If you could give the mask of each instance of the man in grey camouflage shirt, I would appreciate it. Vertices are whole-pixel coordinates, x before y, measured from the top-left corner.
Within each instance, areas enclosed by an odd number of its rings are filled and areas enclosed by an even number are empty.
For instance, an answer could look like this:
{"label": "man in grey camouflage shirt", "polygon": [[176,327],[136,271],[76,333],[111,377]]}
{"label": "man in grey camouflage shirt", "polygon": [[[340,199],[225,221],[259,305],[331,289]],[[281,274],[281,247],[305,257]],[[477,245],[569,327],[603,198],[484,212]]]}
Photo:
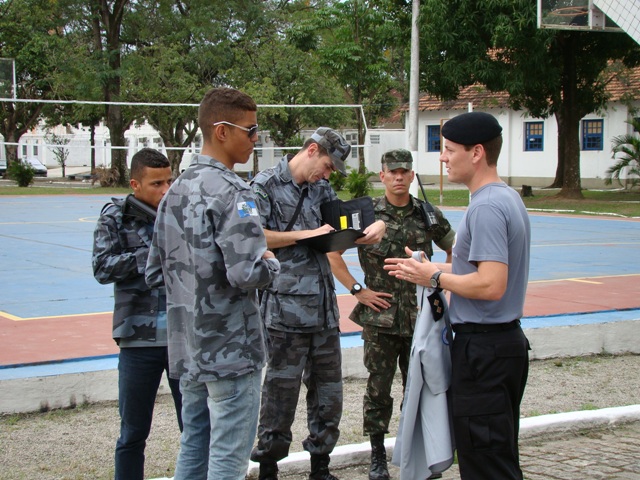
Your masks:
{"label": "man in grey camouflage shirt", "polygon": [[175,480],[244,480],[247,471],[250,453],[256,433],[262,369],[265,363],[265,336],[257,301],[257,289],[266,287],[279,272],[279,263],[267,248],[254,196],[248,185],[231,170],[237,164],[247,162],[257,141],[256,104],[249,96],[231,88],[216,88],[206,94],[199,108],[199,124],[204,140],[201,155],[194,155],[189,167],[173,184],[160,205],[146,275],[150,286],[165,281],[167,292],[170,373],[175,378],[179,378],[183,401],[183,430],[175,474]]}
{"label": "man in grey camouflage shirt", "polygon": [[[114,480],[144,480],[145,443],[150,432],[156,396],[164,370],[168,373],[166,321],[166,300],[164,286],[148,287],[145,281],[145,269],[153,232],[153,215],[140,215],[137,210],[131,208],[132,202],[139,202],[154,213],[173,180],[169,161],[161,152],[146,147],[132,156],[130,185],[133,191],[126,199],[116,198],[104,206],[95,229],[92,262],[94,276],[100,284],[114,284],[113,337],[120,349],[118,365],[118,406],[121,419],[119,437],[116,443]],[[168,382],[173,398],[181,430],[181,397],[177,380],[169,378]]]}
{"label": "man in grey camouflage shirt", "polygon": [[[292,439],[291,430],[302,380],[307,388],[307,404],[309,435],[303,442],[303,448],[311,454],[311,480],[336,480],[329,472],[329,456],[339,438],[339,424],[342,412],[342,380],[338,309],[333,278],[327,255],[304,245],[296,244],[297,240],[327,233],[334,229],[329,225],[321,225],[320,204],[338,198],[327,180],[332,171],[337,170],[346,175],[345,162],[352,148],[337,132],[322,126],[305,143],[302,150],[290,159],[286,156],[274,167],[258,174],[252,183],[269,248],[273,249],[281,263],[281,273],[271,286],[263,292],[261,306],[269,334],[269,361],[263,388],[257,447],[253,450],[251,459],[260,463],[260,480],[277,479],[277,461],[287,456]],[[377,222],[367,228],[359,242],[378,243],[384,232],[384,223]],[[336,262],[344,262],[338,254]]]}
{"label": "man in grey camouflage shirt", "polygon": [[415,176],[412,166],[412,155],[408,150],[398,149],[387,152],[382,156],[380,178],[385,187],[385,195],[374,200],[375,219],[384,221],[387,227],[385,236],[379,244],[358,247],[359,260],[364,271],[366,288],[361,287],[346,268],[333,270],[337,279],[353,293],[359,302],[349,317],[363,328],[362,337],[364,341],[364,363],[369,373],[363,408],[364,421],[363,428],[365,435],[369,435],[372,448],[369,480],[389,480],[384,442],[384,435],[389,432],[388,428],[393,409],[392,382],[399,364],[404,388],[406,384],[412,339],[417,315],[417,301],[415,289],[392,277],[384,269],[384,259],[403,256],[406,245],[413,250],[422,250],[430,259],[433,255],[432,240],[448,255],[446,261],[450,262],[455,233],[439,209],[433,206],[438,225],[428,227],[421,201],[408,193]]}

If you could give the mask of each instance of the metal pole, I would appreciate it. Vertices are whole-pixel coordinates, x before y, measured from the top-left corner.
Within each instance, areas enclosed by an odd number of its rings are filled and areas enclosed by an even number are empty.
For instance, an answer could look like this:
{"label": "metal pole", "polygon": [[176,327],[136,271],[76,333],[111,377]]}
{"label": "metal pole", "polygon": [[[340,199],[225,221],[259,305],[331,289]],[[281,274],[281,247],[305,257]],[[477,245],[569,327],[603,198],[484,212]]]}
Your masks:
{"label": "metal pole", "polygon": [[[409,103],[409,114],[407,123],[409,148],[412,154],[416,176],[419,174],[418,161],[418,114],[419,92],[419,31],[418,24],[420,5],[420,0],[413,0],[412,5],[411,49],[410,64],[410,80]],[[410,188],[410,192],[413,196],[417,196],[418,190],[418,184],[415,178]]]}

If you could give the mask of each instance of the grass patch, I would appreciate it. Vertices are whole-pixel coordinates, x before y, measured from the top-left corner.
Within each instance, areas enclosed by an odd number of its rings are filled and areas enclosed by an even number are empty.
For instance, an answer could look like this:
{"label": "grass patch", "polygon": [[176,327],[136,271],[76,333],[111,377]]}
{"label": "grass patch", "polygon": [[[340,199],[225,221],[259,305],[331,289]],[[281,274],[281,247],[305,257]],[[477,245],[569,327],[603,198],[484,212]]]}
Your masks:
{"label": "grass patch", "polygon": [[[584,199],[578,200],[561,198],[557,197],[559,189],[543,189],[534,191],[534,196],[523,198],[526,208],[532,211],[542,210],[547,211],[559,211],[570,214],[587,215],[611,214],[626,217],[640,217],[640,192],[636,191],[610,190],[583,190]],[[443,199],[442,206],[449,207],[467,207],[469,202],[469,194],[467,189],[451,189],[443,191]],[[440,192],[436,189],[426,189],[427,198],[435,205],[440,207]],[[342,191],[337,193],[340,199],[346,200],[350,198],[348,191]],[[383,195],[384,189],[374,189],[371,193],[372,197]]]}
{"label": "grass patch", "polygon": [[[533,197],[522,198],[526,207],[531,211],[558,211],[562,213],[584,215],[597,215],[610,214],[625,217],[640,217],[640,191],[610,190],[583,190],[584,199],[566,199],[557,197],[559,189],[535,189]],[[108,195],[123,196],[131,192],[129,188],[111,188],[95,186],[88,184],[74,187],[56,186],[37,182],[29,187],[5,186],[0,187],[0,195]],[[427,198],[436,206],[453,207],[468,207],[469,199],[468,190],[464,188],[443,190],[442,206],[440,203],[440,189],[426,189]],[[375,197],[383,195],[385,190],[376,187],[370,192],[370,196]],[[350,193],[346,190],[337,192],[339,199],[346,200],[351,198]]]}

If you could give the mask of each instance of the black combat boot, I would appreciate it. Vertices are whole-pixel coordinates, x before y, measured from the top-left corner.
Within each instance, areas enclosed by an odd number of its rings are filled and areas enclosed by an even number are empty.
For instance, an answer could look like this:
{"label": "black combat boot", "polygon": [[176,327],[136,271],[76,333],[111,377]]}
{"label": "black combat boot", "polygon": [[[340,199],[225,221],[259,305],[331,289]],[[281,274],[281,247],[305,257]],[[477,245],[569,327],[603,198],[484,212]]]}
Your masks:
{"label": "black combat boot", "polygon": [[389,480],[390,478],[387,465],[386,450],[384,444],[384,434],[376,434],[370,436],[371,448],[371,463],[369,475],[369,480]]}
{"label": "black combat boot", "polygon": [[339,480],[331,474],[330,474],[328,466],[329,466],[330,458],[328,454],[311,454],[311,471],[309,476],[309,480]]}
{"label": "black combat boot", "polygon": [[278,467],[276,462],[260,462],[259,476],[257,480],[278,480]]}

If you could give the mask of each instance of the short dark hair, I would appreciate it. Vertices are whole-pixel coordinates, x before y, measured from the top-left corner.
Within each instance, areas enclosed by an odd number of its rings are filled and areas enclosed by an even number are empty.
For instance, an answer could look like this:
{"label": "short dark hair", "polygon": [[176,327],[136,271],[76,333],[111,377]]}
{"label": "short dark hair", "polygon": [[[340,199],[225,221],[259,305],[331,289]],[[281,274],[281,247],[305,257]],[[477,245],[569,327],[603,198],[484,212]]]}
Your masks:
{"label": "short dark hair", "polygon": [[316,144],[318,147],[319,155],[322,156],[328,156],[329,154],[326,148],[321,145],[315,140],[311,138],[308,138],[304,143],[302,148],[301,151],[306,151],[311,144]]}
{"label": "short dark hair", "polygon": [[135,179],[139,181],[141,179],[143,171],[145,167],[154,168],[166,168],[171,166],[169,161],[166,156],[157,150],[150,148],[144,148],[134,154],[132,158],[130,172],[131,178]]}
{"label": "short dark hair", "polygon": [[[500,154],[503,143],[503,138],[500,134],[500,136],[496,137],[481,144],[485,151],[488,166],[497,165],[498,158]],[[469,152],[476,145],[464,145],[464,149]]]}
{"label": "short dark hair", "polygon": [[213,123],[220,121],[237,122],[246,111],[257,111],[257,106],[254,100],[248,95],[236,89],[224,87],[215,88],[206,93],[199,107],[198,116],[198,123],[205,140],[210,137],[213,127]]}

